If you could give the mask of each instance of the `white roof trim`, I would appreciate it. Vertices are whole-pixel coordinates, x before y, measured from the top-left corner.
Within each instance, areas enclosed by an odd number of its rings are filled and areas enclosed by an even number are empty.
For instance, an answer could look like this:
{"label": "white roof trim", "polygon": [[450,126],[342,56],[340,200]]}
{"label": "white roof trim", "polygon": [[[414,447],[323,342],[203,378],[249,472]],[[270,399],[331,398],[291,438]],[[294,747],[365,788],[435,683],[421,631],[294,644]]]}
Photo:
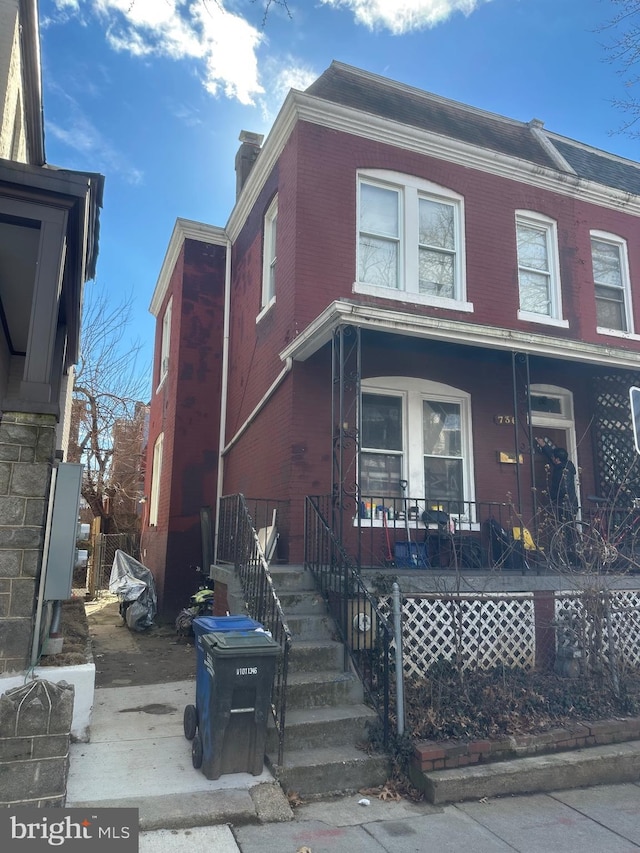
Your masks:
{"label": "white roof trim", "polygon": [[472,323],[432,317],[343,301],[334,301],[314,320],[279,355],[283,361],[289,358],[299,361],[305,361],[329,341],[336,327],[342,324],[350,324],[360,328],[433,340],[438,340],[493,349],[523,352],[552,358],[638,370],[640,363],[638,352],[602,344],[594,344],[568,339],[560,339],[542,334],[498,328]]}
{"label": "white roof trim", "polygon": [[[305,121],[337,131],[347,133],[488,173],[602,206],[614,209],[624,208],[627,213],[640,217],[640,197],[631,193],[602,185],[577,176],[568,164],[564,167],[567,171],[556,170],[405,124],[339,104],[295,90],[290,90],[226,224],[230,240],[235,241],[298,120]],[[536,135],[542,143],[542,136],[546,137],[545,149],[549,150],[554,134],[545,130]],[[560,165],[565,160],[555,150],[554,159]],[[621,162],[630,162],[613,155],[607,155]],[[585,145],[586,150],[597,150]],[[480,114],[479,110],[468,110]]]}
{"label": "white roof trim", "polygon": [[157,317],[160,313],[179,254],[186,239],[194,240],[209,244],[226,246],[228,242],[226,231],[220,227],[208,225],[195,221],[177,218],[166,252],[149,308],[150,313]]}

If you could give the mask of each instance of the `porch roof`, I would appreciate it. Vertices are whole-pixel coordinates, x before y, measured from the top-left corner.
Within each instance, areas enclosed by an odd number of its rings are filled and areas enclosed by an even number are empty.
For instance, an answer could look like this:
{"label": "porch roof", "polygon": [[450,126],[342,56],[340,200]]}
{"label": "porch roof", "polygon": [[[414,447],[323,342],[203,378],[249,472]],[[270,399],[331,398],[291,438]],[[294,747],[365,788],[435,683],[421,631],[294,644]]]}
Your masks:
{"label": "porch roof", "polygon": [[499,350],[520,352],[575,362],[637,370],[640,365],[640,352],[604,344],[596,344],[540,334],[422,315],[344,300],[338,300],[333,302],[304,329],[280,354],[281,360],[305,361],[330,341],[336,328],[342,325],[350,325],[369,330]]}

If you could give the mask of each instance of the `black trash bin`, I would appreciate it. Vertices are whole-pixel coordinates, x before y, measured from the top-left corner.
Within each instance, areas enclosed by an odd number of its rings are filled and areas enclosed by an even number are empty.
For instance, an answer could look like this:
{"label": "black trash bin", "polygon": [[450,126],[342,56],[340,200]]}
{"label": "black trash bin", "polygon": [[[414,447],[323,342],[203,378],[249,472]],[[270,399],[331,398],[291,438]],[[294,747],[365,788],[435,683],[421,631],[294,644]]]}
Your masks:
{"label": "black trash bin", "polygon": [[190,704],[185,707],[183,719],[185,737],[190,740],[194,738],[198,729],[199,711],[203,704],[203,697],[208,691],[209,676],[204,666],[204,652],[202,644],[202,637],[206,634],[216,632],[222,633],[229,632],[263,630],[263,626],[258,622],[245,615],[236,615],[219,617],[209,616],[196,617],[193,621],[196,651],[196,700],[194,705]]}
{"label": "black trash bin", "polygon": [[280,650],[279,646],[268,634],[254,631],[203,634],[201,639],[205,668],[209,677],[201,686],[202,703],[198,708],[198,731],[192,742],[193,767],[199,767],[207,778],[213,780],[224,774],[243,772],[259,775],[263,769],[267,727],[276,663]]}

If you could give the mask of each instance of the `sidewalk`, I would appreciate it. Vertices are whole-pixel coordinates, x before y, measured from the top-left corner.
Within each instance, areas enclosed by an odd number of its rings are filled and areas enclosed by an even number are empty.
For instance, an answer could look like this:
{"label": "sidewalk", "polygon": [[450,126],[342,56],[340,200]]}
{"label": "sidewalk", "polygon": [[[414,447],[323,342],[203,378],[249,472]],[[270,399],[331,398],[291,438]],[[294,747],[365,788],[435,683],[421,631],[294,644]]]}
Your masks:
{"label": "sidewalk", "polygon": [[296,809],[295,822],[277,825],[241,827],[233,830],[240,853],[292,853],[307,848],[314,853],[341,851],[356,853],[422,853],[426,851],[472,851],[476,853],[505,853],[510,850],[526,853],[627,853],[640,849],[640,787],[635,783],[519,797],[512,797],[440,807],[418,804],[372,801],[370,806],[358,806],[359,797],[348,797],[339,801],[313,804]]}

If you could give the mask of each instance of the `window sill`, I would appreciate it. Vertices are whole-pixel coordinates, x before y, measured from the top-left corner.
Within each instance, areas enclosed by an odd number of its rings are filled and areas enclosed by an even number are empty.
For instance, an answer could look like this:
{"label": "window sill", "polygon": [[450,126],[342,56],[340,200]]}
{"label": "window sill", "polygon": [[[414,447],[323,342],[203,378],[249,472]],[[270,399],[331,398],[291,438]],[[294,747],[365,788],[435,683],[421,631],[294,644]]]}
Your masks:
{"label": "window sill", "polygon": [[256,323],[257,325],[270,310],[275,303],[276,299],[274,295],[269,301],[266,305],[262,307],[259,313],[256,318]]}
{"label": "window sill", "polygon": [[168,375],[167,371],[161,378],[155,391],[155,394],[158,394],[166,380]]}
{"label": "window sill", "polygon": [[561,328],[569,328],[569,321],[544,315],[519,310],[517,315],[519,320]]}
{"label": "window sill", "polygon": [[429,296],[415,292],[377,286],[354,281],[353,288],[353,293],[373,296],[389,300],[460,311],[471,313],[474,309],[473,303],[448,298]]}
{"label": "window sill", "polygon": [[597,327],[596,332],[601,335],[616,337],[628,340],[639,341],[640,339],[640,335],[632,332],[628,332],[620,330],[610,329],[601,327]]}

